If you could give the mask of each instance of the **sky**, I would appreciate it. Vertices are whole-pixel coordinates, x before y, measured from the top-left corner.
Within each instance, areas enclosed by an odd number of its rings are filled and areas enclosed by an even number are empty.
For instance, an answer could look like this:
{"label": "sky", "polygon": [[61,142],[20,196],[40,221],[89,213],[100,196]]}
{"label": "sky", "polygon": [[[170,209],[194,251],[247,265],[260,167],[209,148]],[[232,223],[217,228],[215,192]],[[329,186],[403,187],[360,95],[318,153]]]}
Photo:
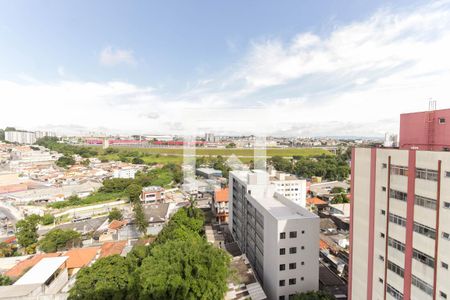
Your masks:
{"label": "sky", "polygon": [[209,1],[205,0],[163,1],[46,1],[0,0],[0,129],[9,126],[29,130],[51,130],[61,134],[186,134],[212,132],[219,134],[248,134],[292,136],[382,136],[387,132],[398,132],[399,113],[428,110],[429,99],[437,100],[437,108],[450,108],[450,1],[364,1],[360,0],[330,1]]}

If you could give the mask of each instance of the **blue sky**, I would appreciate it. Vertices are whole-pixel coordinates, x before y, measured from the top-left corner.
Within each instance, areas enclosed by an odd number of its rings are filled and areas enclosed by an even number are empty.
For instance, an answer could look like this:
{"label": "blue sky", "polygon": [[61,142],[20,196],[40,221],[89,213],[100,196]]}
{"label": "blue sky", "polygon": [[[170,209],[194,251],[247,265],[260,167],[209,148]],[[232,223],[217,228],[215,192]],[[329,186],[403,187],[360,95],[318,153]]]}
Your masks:
{"label": "blue sky", "polygon": [[[386,131],[395,131],[399,112],[426,108],[428,97],[438,98],[438,105],[450,104],[444,97],[448,92],[445,87],[446,65],[439,62],[439,58],[445,60],[445,51],[435,51],[436,47],[447,47],[450,28],[448,18],[450,10],[448,1],[344,1],[303,1],[7,1],[0,1],[0,101],[12,114],[0,117],[0,126],[15,126],[27,129],[49,128],[61,131],[77,131],[178,133],[184,131],[215,131],[219,133],[246,133],[261,129],[266,134],[301,135],[381,135]],[[393,106],[381,115],[367,112],[378,98]],[[417,86],[431,81],[439,86],[412,93],[408,85]],[[29,109],[25,115],[19,111],[25,107]],[[439,76],[442,86],[432,76]],[[395,98],[399,104],[391,104]]]}

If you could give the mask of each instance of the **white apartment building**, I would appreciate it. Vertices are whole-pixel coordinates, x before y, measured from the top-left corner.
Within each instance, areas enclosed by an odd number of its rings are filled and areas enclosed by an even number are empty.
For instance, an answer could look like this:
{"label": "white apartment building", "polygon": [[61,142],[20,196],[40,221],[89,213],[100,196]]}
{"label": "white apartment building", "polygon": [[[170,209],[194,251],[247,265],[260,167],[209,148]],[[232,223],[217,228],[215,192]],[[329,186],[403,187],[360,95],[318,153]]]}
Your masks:
{"label": "white apartment building", "polygon": [[230,172],[229,194],[229,228],[240,249],[246,256],[255,271],[256,275],[269,299],[287,300],[294,294],[318,289],[319,255],[319,217],[299,205],[276,192],[275,187],[269,183],[269,173],[259,170],[252,171],[236,171]]}
{"label": "white apartment building", "polygon": [[270,180],[271,184],[275,185],[276,191],[284,196],[289,199],[302,206],[302,207],[306,207],[306,180],[302,179],[298,179],[295,175],[277,171],[272,168],[269,168]]}
{"label": "white apartment building", "polygon": [[35,134],[36,139],[39,139],[45,137],[56,137],[56,134],[54,132],[46,131],[36,131]]}
{"label": "white apartment building", "polygon": [[22,131],[5,131],[5,140],[12,143],[27,144],[31,144],[35,143],[36,139],[36,136],[34,132]]}

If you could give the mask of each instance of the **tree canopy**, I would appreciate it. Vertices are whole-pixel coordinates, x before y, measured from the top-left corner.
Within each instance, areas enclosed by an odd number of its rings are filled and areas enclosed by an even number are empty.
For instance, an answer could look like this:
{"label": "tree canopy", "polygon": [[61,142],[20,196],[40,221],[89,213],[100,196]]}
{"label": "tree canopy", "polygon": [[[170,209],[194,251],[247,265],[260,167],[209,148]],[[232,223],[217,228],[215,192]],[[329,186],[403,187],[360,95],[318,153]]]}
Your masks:
{"label": "tree canopy", "polygon": [[117,208],[113,208],[109,213],[108,218],[109,222],[113,221],[114,220],[122,220],[123,218],[122,212]]}
{"label": "tree canopy", "polygon": [[66,168],[71,165],[74,165],[76,163],[72,156],[66,155],[65,155],[61,157],[56,161],[56,165],[60,167]]}
{"label": "tree canopy", "polygon": [[11,278],[2,274],[0,274],[0,286],[2,286],[11,285],[13,281],[12,282]]}
{"label": "tree canopy", "polygon": [[202,236],[203,231],[204,217],[201,211],[195,207],[190,211],[186,208],[181,208],[158,235],[156,241],[149,246],[135,246],[126,258],[115,256],[100,259],[91,266],[80,271],[74,286],[71,290],[69,299],[210,299],[222,299],[227,289],[228,266],[230,258],[224,251],[209,244]]}
{"label": "tree canopy", "polygon": [[74,286],[70,291],[69,299],[94,299],[98,300],[109,299],[135,299],[133,290],[134,282],[133,275],[129,261],[125,258],[118,255],[114,255],[97,260],[91,267],[81,269],[77,276],[76,282]]}
{"label": "tree canopy", "polygon": [[40,217],[37,215],[30,215],[23,219],[18,221],[16,224],[16,235],[18,243],[21,247],[26,248],[24,252],[30,253],[34,253],[34,249],[33,245],[37,243],[39,236],[37,232],[37,226],[40,221]]}
{"label": "tree canopy", "polygon": [[229,261],[229,257],[224,252],[201,240],[195,239],[193,240],[170,240],[163,244],[154,247],[151,251],[151,255],[143,260],[139,273],[139,293],[142,299],[222,299],[227,289],[226,281],[228,274],[228,270],[227,265]]}
{"label": "tree canopy", "polygon": [[41,250],[47,253],[51,252],[55,252],[67,248],[71,248],[80,243],[81,234],[73,230],[69,229],[53,229],[46,234],[39,242],[39,246]]}

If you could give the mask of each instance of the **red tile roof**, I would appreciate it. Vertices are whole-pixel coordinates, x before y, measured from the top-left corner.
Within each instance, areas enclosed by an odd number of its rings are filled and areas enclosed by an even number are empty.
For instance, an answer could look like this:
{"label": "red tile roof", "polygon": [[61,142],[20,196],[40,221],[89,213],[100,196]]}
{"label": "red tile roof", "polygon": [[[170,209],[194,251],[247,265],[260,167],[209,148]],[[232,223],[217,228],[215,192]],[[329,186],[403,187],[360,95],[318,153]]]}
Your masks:
{"label": "red tile roof", "polygon": [[306,199],[307,204],[310,205],[314,204],[315,205],[324,205],[328,204],[327,202],[319,198],[315,197],[314,198],[310,198]]}
{"label": "red tile roof", "polygon": [[117,254],[121,254],[127,243],[127,241],[120,241],[116,242],[105,242],[101,247],[101,249],[100,258],[109,256]]}
{"label": "red tile roof", "polygon": [[12,268],[5,272],[4,276],[5,275],[12,278],[18,278],[24,274],[24,273],[35,265],[42,259],[48,257],[56,257],[61,256],[61,253],[43,253],[41,254],[37,254],[25,260],[20,262]]}
{"label": "red tile roof", "polygon": [[112,230],[115,230],[120,228],[126,224],[126,222],[124,221],[114,220],[109,224],[108,228]]}
{"label": "red tile roof", "polygon": [[91,261],[93,261],[96,256],[98,251],[99,251],[100,247],[90,247],[88,248],[75,248],[71,249],[64,254],[64,256],[68,256],[69,257],[67,261],[67,268],[71,269],[76,268],[81,268],[88,265]]}
{"label": "red tile roof", "polygon": [[224,189],[217,190],[215,191],[214,200],[216,202],[224,202],[228,201],[228,195],[229,191],[228,188],[224,188]]}

